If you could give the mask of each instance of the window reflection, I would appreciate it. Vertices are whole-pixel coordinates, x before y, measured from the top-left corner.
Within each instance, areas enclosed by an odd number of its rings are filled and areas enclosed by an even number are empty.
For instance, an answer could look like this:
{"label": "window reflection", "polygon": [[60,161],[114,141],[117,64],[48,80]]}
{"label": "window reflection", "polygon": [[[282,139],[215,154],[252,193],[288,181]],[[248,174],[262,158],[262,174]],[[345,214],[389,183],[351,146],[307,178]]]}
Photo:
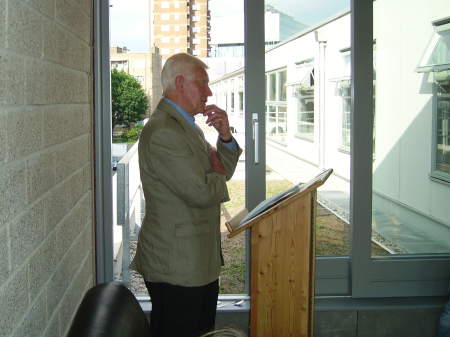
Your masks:
{"label": "window reflection", "polygon": [[286,143],[286,136],[288,127],[287,118],[287,112],[286,75],[286,70],[272,72],[265,76],[270,79],[266,83],[268,86],[267,91],[269,95],[268,99],[266,99],[266,127],[267,135],[270,139],[282,143]]}
{"label": "window reflection", "polygon": [[450,97],[450,71],[445,71],[437,75],[436,85],[437,87],[437,105],[436,148],[436,169],[446,174],[450,174]]}

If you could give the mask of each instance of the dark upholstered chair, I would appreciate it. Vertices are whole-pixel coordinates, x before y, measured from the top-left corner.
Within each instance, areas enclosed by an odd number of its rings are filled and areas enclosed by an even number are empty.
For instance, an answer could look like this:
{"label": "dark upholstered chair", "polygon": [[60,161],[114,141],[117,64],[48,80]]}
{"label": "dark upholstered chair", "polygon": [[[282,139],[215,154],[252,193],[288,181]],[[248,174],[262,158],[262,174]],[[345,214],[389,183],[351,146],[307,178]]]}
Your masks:
{"label": "dark upholstered chair", "polygon": [[132,293],[121,283],[113,282],[98,285],[90,289],[85,295],[78,309],[73,321],[67,337],[150,337],[150,332],[149,323],[145,314],[142,310],[140,305]]}

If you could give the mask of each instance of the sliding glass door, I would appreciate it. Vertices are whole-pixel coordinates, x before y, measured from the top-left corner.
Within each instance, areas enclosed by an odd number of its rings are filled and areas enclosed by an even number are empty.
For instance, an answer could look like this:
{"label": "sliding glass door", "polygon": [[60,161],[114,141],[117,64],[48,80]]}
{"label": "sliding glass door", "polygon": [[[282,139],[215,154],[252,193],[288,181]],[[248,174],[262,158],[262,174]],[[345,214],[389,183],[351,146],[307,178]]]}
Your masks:
{"label": "sliding glass door", "polygon": [[[429,4],[419,0],[409,1],[370,0],[336,1],[337,7],[323,6],[322,16],[310,22],[320,9],[309,2],[311,13],[297,1],[260,1],[244,0],[243,5],[243,40],[239,48],[234,44],[217,46],[209,52],[243,53],[242,64],[212,81],[213,98],[233,116],[233,131],[244,151],[239,176],[242,180],[242,203],[232,207],[252,209],[262,200],[295,184],[306,181],[325,169],[333,167],[333,175],[318,193],[316,287],[316,295],[348,295],[354,297],[429,296],[446,294],[450,270],[450,211],[448,106],[449,86],[449,8],[446,0],[437,0]],[[96,158],[98,177],[96,189],[98,280],[105,281],[113,278],[112,213],[110,151],[109,89],[105,85],[109,83],[108,6],[97,6],[96,84]],[[246,233],[238,273],[242,285],[237,291],[248,295],[249,237]],[[415,15],[405,15],[405,7]]]}

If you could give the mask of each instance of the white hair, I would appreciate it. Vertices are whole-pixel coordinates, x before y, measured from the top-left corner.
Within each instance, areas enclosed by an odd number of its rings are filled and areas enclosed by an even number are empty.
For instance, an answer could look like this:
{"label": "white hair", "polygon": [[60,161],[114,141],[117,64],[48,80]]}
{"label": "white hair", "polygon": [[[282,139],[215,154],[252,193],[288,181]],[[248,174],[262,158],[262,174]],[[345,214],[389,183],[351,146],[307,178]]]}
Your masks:
{"label": "white hair", "polygon": [[194,72],[194,69],[198,67],[202,68],[206,70],[208,67],[204,62],[197,58],[193,56],[186,53],[179,53],[173,55],[167,59],[162,69],[161,78],[163,93],[165,93],[169,90],[175,90],[175,80],[177,76],[181,75],[188,78],[191,78]]}

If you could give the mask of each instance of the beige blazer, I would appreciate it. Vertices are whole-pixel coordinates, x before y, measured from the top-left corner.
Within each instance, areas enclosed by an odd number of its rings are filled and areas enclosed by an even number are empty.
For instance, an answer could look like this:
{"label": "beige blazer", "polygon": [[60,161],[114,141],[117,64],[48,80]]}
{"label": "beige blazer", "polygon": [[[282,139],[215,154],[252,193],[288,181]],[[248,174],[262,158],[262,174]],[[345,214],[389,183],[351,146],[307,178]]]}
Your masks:
{"label": "beige blazer", "polygon": [[242,150],[239,147],[237,152],[233,152],[219,141],[217,143],[217,153],[226,170],[226,175],[218,174],[212,170],[207,149],[207,144],[202,134],[192,127],[169,102],[162,99],[142,131],[139,142],[139,156],[140,174],[145,196],[146,206],[145,217],[139,234],[136,254],[131,267],[140,273],[146,281],[167,283],[184,286],[199,286],[207,284],[217,279],[223,262],[220,239],[220,203],[229,200],[226,181],[232,177]]}

